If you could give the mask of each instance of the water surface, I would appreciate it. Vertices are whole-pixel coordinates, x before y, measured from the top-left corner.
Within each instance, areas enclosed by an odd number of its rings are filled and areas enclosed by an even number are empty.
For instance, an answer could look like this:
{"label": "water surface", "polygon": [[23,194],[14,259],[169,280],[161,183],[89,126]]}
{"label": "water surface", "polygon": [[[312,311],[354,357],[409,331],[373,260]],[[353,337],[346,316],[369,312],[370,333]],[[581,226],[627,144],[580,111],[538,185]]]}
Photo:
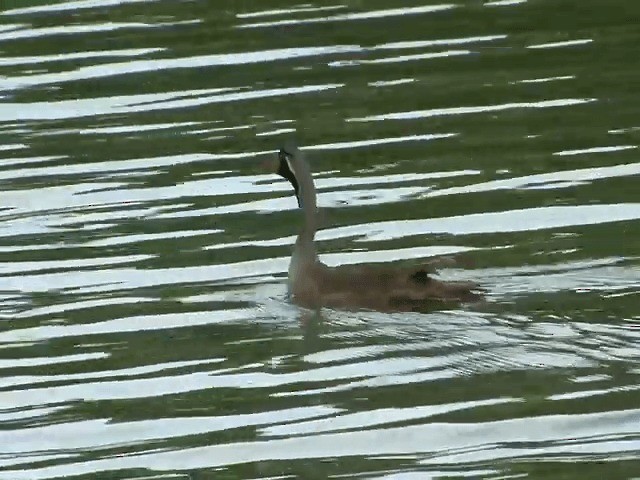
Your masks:
{"label": "water surface", "polygon": [[[460,1],[394,5],[378,1],[337,3],[108,1],[3,2],[0,19],[0,479],[269,478],[635,478],[640,470],[640,265],[638,176],[640,169],[636,53],[640,8],[630,1],[582,2],[539,0]],[[302,145],[313,167],[325,224],[316,244],[325,263],[398,262],[409,265],[440,255],[455,255],[460,263],[439,273],[440,278],[477,281],[487,290],[486,302],[427,313],[309,312],[288,303],[285,272],[301,218],[289,185],[262,165],[291,137]]]}

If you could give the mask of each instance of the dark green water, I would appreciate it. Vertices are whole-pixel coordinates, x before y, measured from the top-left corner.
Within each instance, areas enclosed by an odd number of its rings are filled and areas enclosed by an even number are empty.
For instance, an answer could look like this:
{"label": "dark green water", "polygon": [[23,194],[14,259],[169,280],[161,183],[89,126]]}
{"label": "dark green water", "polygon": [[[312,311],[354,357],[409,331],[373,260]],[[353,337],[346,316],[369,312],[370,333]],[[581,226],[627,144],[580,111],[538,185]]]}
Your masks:
{"label": "dark green water", "polygon": [[[640,153],[640,101],[637,90],[640,3],[629,0],[571,2],[567,0],[460,1],[456,3],[356,1],[312,5],[273,1],[1,1],[0,8],[0,479],[280,479],[365,478],[369,479],[498,478],[632,479],[640,476]],[[441,270],[440,278],[478,281],[487,291],[487,303],[424,314],[324,311],[314,315],[287,302],[285,271],[301,218],[288,185],[262,166],[292,136],[308,151],[326,221],[316,246],[328,264],[400,261],[411,264],[439,254],[460,253],[467,267]]]}

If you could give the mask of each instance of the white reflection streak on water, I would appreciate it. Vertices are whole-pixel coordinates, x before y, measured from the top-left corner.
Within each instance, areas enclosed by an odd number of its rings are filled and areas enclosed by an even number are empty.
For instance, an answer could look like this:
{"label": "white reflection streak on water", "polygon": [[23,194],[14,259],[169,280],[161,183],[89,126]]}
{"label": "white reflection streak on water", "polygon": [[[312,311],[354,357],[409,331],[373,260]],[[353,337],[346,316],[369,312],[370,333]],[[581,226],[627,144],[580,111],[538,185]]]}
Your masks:
{"label": "white reflection streak on water", "polygon": [[322,255],[322,259],[330,266],[365,263],[382,263],[402,260],[415,259],[468,252],[476,250],[474,247],[450,246],[428,246],[426,247],[400,248],[399,249],[361,252],[357,252],[326,254]]}
{"label": "white reflection streak on water", "polygon": [[262,364],[255,364],[233,368],[168,375],[161,377],[148,377],[129,379],[109,380],[101,379],[95,382],[75,383],[36,388],[7,390],[0,391],[0,400],[5,408],[22,408],[57,403],[69,402],[81,399],[87,402],[105,400],[147,398],[219,388],[254,389],[274,388],[288,386],[285,391],[292,391],[294,385],[321,382],[368,378],[392,378],[407,376],[410,383],[413,375],[425,372],[432,377],[437,377],[438,371],[433,365],[439,361],[430,358],[405,356],[401,358],[379,359],[334,366],[321,367],[288,373],[271,373],[263,371]]}
{"label": "white reflection streak on water", "polygon": [[[28,177],[73,175],[93,173],[106,173],[126,170],[155,169],[159,167],[177,165],[186,163],[217,159],[214,154],[195,153],[157,157],[151,157],[102,162],[69,164],[52,166],[0,171],[0,180],[5,180],[17,178],[23,179]],[[104,189],[113,188],[119,184],[93,183],[77,184],[66,188],[72,188],[75,194],[85,193],[79,188],[81,187],[90,191],[91,187]],[[61,158],[59,157],[41,157],[36,159],[14,158],[14,163],[22,163],[38,161],[47,161]],[[51,191],[54,191],[60,187],[44,187]],[[11,194],[16,192],[6,192]]]}
{"label": "white reflection streak on water", "polygon": [[[350,206],[387,203],[401,200],[404,198],[426,192],[432,188],[431,186],[375,188],[374,185],[391,183],[398,184],[402,182],[415,182],[430,179],[449,178],[472,175],[478,175],[482,172],[475,170],[460,170],[428,173],[404,174],[392,174],[381,176],[347,177],[337,177],[319,178],[317,173],[314,182],[319,193],[319,204],[320,208],[331,206],[336,207],[343,206],[346,201]],[[179,218],[195,216],[214,215],[254,211],[265,213],[297,208],[292,196],[286,196],[277,198],[232,204],[223,206],[200,209],[192,209],[175,211],[158,214],[155,218]],[[270,185],[272,191],[280,191],[291,192],[291,186],[273,173],[264,179],[273,181]],[[369,186],[369,188],[360,190],[346,189],[341,187],[352,187],[360,185]],[[340,189],[330,192],[322,191],[330,188]],[[311,146],[310,150],[320,146]]]}
{"label": "white reflection streak on water", "polygon": [[481,113],[500,111],[521,108],[548,108],[569,106],[589,103],[597,101],[593,98],[566,98],[562,99],[548,100],[536,102],[506,103],[507,104],[446,108],[410,111],[368,116],[364,117],[355,117],[345,120],[348,122],[361,122],[391,120],[398,120],[424,118],[439,116]]}
{"label": "white reflection streak on water", "polygon": [[113,423],[108,419],[100,419],[51,425],[12,431],[11,433],[0,432],[0,444],[6,453],[20,453],[34,451],[58,451],[64,449],[92,449],[144,443],[153,440],[161,440],[239,428],[291,422],[337,414],[344,410],[338,408],[320,405],[254,413],[212,417],[199,416],[176,418],[163,418],[154,420],[132,421],[124,423]]}
{"label": "white reflection streak on water", "polygon": [[[640,163],[555,172],[518,177],[432,191],[427,187],[400,190],[390,197],[382,189],[373,189],[369,198],[358,198],[367,192],[350,190],[320,193],[320,205],[339,205],[342,200],[354,205],[371,204],[397,201],[407,195],[421,194],[426,197],[483,192],[502,189],[535,188],[558,188],[602,179],[636,175],[640,172]],[[128,189],[116,190],[118,184],[100,186],[110,191],[90,193],[91,184],[84,187],[76,185],[78,192],[84,192],[82,196],[69,197],[64,195],[58,200],[42,190],[42,203],[30,205],[29,211],[55,208],[56,202],[67,207],[90,205],[109,205],[103,202],[117,200],[119,191],[123,201],[133,204],[139,202],[193,195],[197,191],[219,192],[223,181],[226,185],[231,180],[215,178],[189,182],[183,185],[156,189]],[[139,167],[147,163],[152,166],[169,165],[192,161],[199,161],[216,158],[210,154],[196,154],[182,156],[127,160],[84,165],[23,170],[35,175],[72,173],[83,169],[112,171]],[[399,175],[347,178],[340,177],[320,179],[316,181],[319,190],[362,184],[369,185],[377,183],[412,181],[453,176],[479,174],[477,170],[456,172],[436,172],[431,174]],[[288,207],[287,197],[205,209],[158,214],[158,218],[164,218],[211,214],[224,214],[251,210],[258,211],[273,211]],[[238,177],[233,182],[234,188],[226,187],[229,194],[248,193],[259,191],[288,191],[289,187],[284,181],[266,185],[256,185],[260,180],[277,178],[271,175],[258,176]],[[310,150],[344,148],[371,143],[366,141],[309,146]],[[7,205],[24,205],[24,197],[30,192],[10,192],[5,194]],[[61,225],[92,218],[97,218],[102,214],[90,214],[83,217],[72,217],[69,221],[48,217],[48,221]],[[25,175],[17,172],[7,171],[0,176],[10,178]],[[54,187],[53,191],[68,193],[67,187]],[[380,139],[382,143],[401,141],[401,137],[394,139]],[[594,150],[578,150],[570,153],[588,153]],[[122,212],[125,217],[139,214]],[[606,152],[614,147],[605,147]]]}
{"label": "white reflection streak on water", "polygon": [[[3,165],[6,166],[25,165],[23,164],[40,163],[47,162],[55,160],[60,160],[68,158],[66,155],[45,155],[47,156],[27,157],[16,157],[3,159]],[[18,144],[12,149],[16,149],[28,148],[28,145]],[[4,173],[7,170],[3,170]],[[0,177],[0,178],[4,179],[4,177]]]}
{"label": "white reflection streak on water", "polygon": [[407,408],[386,408],[370,411],[362,411],[354,413],[346,413],[324,419],[307,421],[286,425],[276,425],[261,429],[261,436],[285,436],[315,434],[368,427],[411,420],[421,419],[467,409],[522,401],[521,399],[511,398],[499,398],[477,401],[460,402],[448,404],[419,406]]}
{"label": "white reflection streak on water", "polygon": [[142,254],[144,255],[115,256],[98,258],[98,257],[83,259],[57,260],[31,261],[27,261],[7,263],[0,264],[0,275],[5,276],[12,273],[18,273],[47,270],[48,269],[76,269],[86,267],[106,266],[124,263],[134,263],[154,258],[154,255]]}
{"label": "white reflection streak on water", "polygon": [[[570,150],[566,150],[555,152],[554,151],[553,155],[562,156],[567,156],[583,154],[596,153],[607,153],[620,151],[634,149],[639,148],[635,145],[618,145],[616,146],[594,147],[593,148]],[[618,167],[626,167],[628,168],[632,165],[621,165]],[[634,165],[640,165],[639,163]],[[614,168],[613,166],[608,168]]]}
{"label": "white reflection streak on water", "polygon": [[547,43],[531,45],[526,48],[533,49],[538,49],[557,48],[571,46],[575,46],[587,44],[593,42],[593,39],[576,39],[578,40],[573,40],[558,42]]}
{"label": "white reflection streak on water", "polygon": [[573,438],[562,445],[546,445],[531,448],[524,454],[521,449],[498,446],[498,443],[487,445],[483,448],[457,454],[445,454],[436,458],[428,459],[419,462],[424,465],[435,464],[458,465],[468,463],[495,461],[505,459],[514,459],[525,455],[529,457],[544,457],[546,461],[551,462],[555,460],[561,462],[581,456],[594,459],[598,455],[598,461],[637,460],[637,454],[635,453],[640,446],[640,441],[619,439],[611,440],[606,437],[621,437],[628,433],[625,429],[622,433],[605,434],[601,440],[595,443],[591,438],[586,438],[582,441]]}
{"label": "white reflection streak on water", "polygon": [[[62,101],[19,103],[13,104],[13,108],[29,109],[46,109],[48,104],[50,110],[72,110],[59,117],[55,116],[37,116],[33,119],[61,119],[95,115],[102,113],[109,113],[109,109],[134,105],[142,105],[185,97],[194,96],[201,96],[209,94],[229,92],[241,90],[247,87],[236,87],[232,88],[225,87],[221,88],[200,89],[162,93],[127,95],[78,99]],[[0,120],[7,121],[17,121],[21,118],[12,118],[16,115],[10,115],[9,109],[1,108],[4,104],[0,104]]]}
{"label": "white reflection streak on water", "polygon": [[35,463],[59,460],[69,460],[80,457],[80,454],[76,453],[54,454],[31,454],[27,453],[13,456],[0,457],[0,467],[17,466],[23,464],[31,464]]}
{"label": "white reflection streak on water", "polygon": [[411,83],[417,80],[413,78],[402,78],[402,79],[382,81],[378,81],[368,82],[368,85],[374,87],[378,87],[393,86],[410,83]]}
{"label": "white reflection streak on water", "polygon": [[392,42],[376,45],[369,50],[402,49],[421,48],[436,46],[440,46],[457,45],[506,39],[507,35],[499,34],[501,35],[492,35],[469,37],[465,37],[442,39],[424,40],[412,41]]}
{"label": "white reflection streak on water", "polygon": [[[428,191],[430,187],[397,187],[395,188],[372,188],[364,190],[347,190],[323,193],[319,196],[321,208],[331,207],[336,208],[369,205],[378,205],[397,202],[419,195]],[[288,195],[280,198],[253,201],[200,209],[188,209],[163,213],[153,216],[157,219],[168,218],[178,218],[199,217],[207,215],[223,215],[235,213],[257,212],[262,213],[271,213],[297,209],[297,205],[293,197]],[[231,245],[240,246],[241,242],[230,244],[218,244],[205,248],[227,248]],[[261,241],[241,243],[243,245],[258,245]],[[289,188],[278,188],[273,191],[289,191]]]}
{"label": "white reflection streak on water", "polygon": [[217,233],[221,233],[225,230],[219,229],[201,229],[203,230],[180,231],[174,231],[151,234],[138,234],[115,236],[93,240],[87,242],[82,244],[84,246],[94,247],[122,245],[126,244],[135,243],[152,240],[167,240],[179,238],[185,238],[189,237],[209,235]]}
{"label": "white reflection streak on water", "polygon": [[256,127],[256,124],[250,124],[242,125],[223,127],[217,127],[201,129],[192,130],[187,133],[191,134],[198,134],[218,132],[226,132],[242,130],[248,130]]}
{"label": "white reflection streak on water", "polygon": [[[482,469],[463,466],[460,470],[450,468],[446,470],[430,469],[420,468],[419,471],[409,471],[405,469],[399,469],[395,471],[388,471],[381,476],[379,471],[371,472],[376,476],[366,476],[370,480],[428,480],[451,477],[452,478],[491,478],[500,479],[509,478],[502,475],[504,471],[496,469]],[[414,460],[414,455],[385,455],[378,457],[381,460],[406,460],[404,459]]]}
{"label": "white reflection streak on water", "polygon": [[473,53],[469,50],[450,50],[442,52],[428,53],[379,58],[371,60],[354,60],[345,62],[341,61],[335,62],[330,62],[328,66],[348,66],[362,64],[376,64],[395,63],[416,60],[443,58],[454,56],[467,55]]}
{"label": "white reflection streak on water", "polygon": [[48,12],[57,12],[69,10],[74,10],[97,7],[101,8],[126,4],[153,2],[158,0],[78,0],[76,1],[66,1],[62,3],[53,4],[11,9],[0,13],[3,15],[17,15]]}
{"label": "white reflection streak on water", "polygon": [[34,419],[38,417],[45,418],[60,412],[68,408],[68,406],[54,406],[56,407],[33,408],[25,410],[17,410],[6,412],[0,411],[0,422],[6,422],[30,419]]}
{"label": "white reflection streak on water", "polygon": [[[390,221],[327,229],[318,233],[318,241],[354,236],[354,242],[385,240],[432,233],[468,234],[523,231],[567,227],[565,226],[599,224],[640,218],[640,204],[623,204],[568,206],[556,206],[420,220]],[[258,260],[232,264],[189,267],[177,269],[155,269],[152,276],[146,271],[128,268],[110,269],[91,271],[11,276],[5,277],[13,289],[33,291],[47,291],[53,282],[60,288],[77,288],[82,290],[83,285],[95,285],[86,291],[105,291],[116,288],[134,288],[172,283],[224,280],[284,272],[288,266],[288,257]]]}
{"label": "white reflection streak on water", "polygon": [[[297,397],[351,391],[359,389],[375,389],[437,381],[450,380],[460,376],[490,372],[504,371],[564,368],[593,368],[597,363],[590,359],[584,358],[585,353],[594,356],[591,352],[565,353],[555,353],[546,348],[538,347],[536,351],[525,351],[520,347],[503,347],[497,348],[489,343],[485,352],[481,352],[459,355],[457,360],[471,368],[450,366],[435,368],[418,372],[398,373],[391,375],[381,375],[359,380],[338,383],[328,387],[297,390],[285,390],[271,394],[273,398],[286,397]],[[478,349],[487,343],[476,338],[474,343]],[[473,332],[477,337],[481,334],[477,330]],[[565,345],[553,345],[561,348]]]}
{"label": "white reflection streak on water", "polygon": [[13,359],[0,359],[0,369],[20,368],[67,363],[80,362],[85,362],[93,360],[108,358],[110,355],[104,352],[93,352],[89,353],[84,353],[58,356],[42,357],[28,357]]}
{"label": "white reflection streak on water", "polygon": [[[340,170],[335,170],[319,171],[312,174],[315,178],[314,183],[318,189],[333,187],[348,187],[354,185],[368,185],[383,184],[416,180],[422,180],[430,178],[446,178],[450,176],[454,176],[469,174],[468,172],[480,172],[471,170],[459,171],[442,171],[426,173],[407,173],[372,175],[365,175],[368,173],[374,173],[379,170],[371,169],[366,171],[361,171],[363,176],[331,176],[340,172]],[[282,180],[280,176],[274,176],[275,179]],[[309,147],[313,149],[314,145]],[[303,149],[308,147],[301,147]]]}
{"label": "white reflection streak on water", "polygon": [[[105,291],[136,288],[169,284],[222,281],[238,278],[253,277],[286,272],[289,262],[289,257],[273,258],[217,265],[208,265],[148,270],[125,268],[60,272],[6,276],[5,280],[12,290],[27,291],[47,291],[53,283],[59,288],[76,288],[84,292]],[[400,260],[428,256],[457,253],[470,250],[470,247],[448,246],[441,247],[434,246],[380,251],[360,252],[353,254],[332,254],[327,256],[329,262],[349,263],[352,256],[358,260],[379,261]],[[38,331],[57,332],[73,331],[80,326],[55,326],[33,327]],[[0,342],[9,337],[14,338],[10,332],[0,332]],[[283,239],[278,239],[273,243],[282,244],[279,242],[293,243],[293,236]],[[97,327],[95,323],[85,327],[92,333]],[[165,328],[160,321],[156,328]],[[145,323],[144,329],[153,328]],[[233,316],[225,319],[238,319]],[[125,331],[131,331],[128,326]]]}
{"label": "white reflection streak on water", "polygon": [[[123,219],[136,219],[147,218],[166,210],[170,207],[146,207],[148,208],[117,210],[111,210],[90,214],[80,214],[74,218],[74,212],[69,210],[66,214],[56,215],[52,213],[40,217],[36,216],[7,221],[3,222],[0,227],[0,236],[13,237],[17,235],[21,235],[58,232],[65,231],[78,231],[79,227],[78,222],[89,222],[89,224],[81,227],[85,231],[91,230],[108,229],[116,226],[115,223],[107,222],[107,220],[111,221]],[[47,220],[57,221],[57,225],[46,225]],[[20,249],[20,246],[16,246],[15,249]],[[49,249],[52,247],[44,247]]]}
{"label": "white reflection streak on water", "polygon": [[21,385],[28,385],[33,386],[39,383],[58,382],[79,383],[78,380],[85,380],[96,379],[105,380],[110,378],[131,377],[135,377],[144,376],[153,373],[163,372],[195,366],[205,366],[209,364],[225,362],[226,358],[212,358],[210,359],[172,362],[166,363],[156,363],[137,367],[103,371],[94,371],[85,373],[52,375],[18,375],[11,377],[7,377],[0,379],[0,385],[2,388],[13,387]]}
{"label": "white reflection streak on water", "polygon": [[446,133],[442,134],[435,134],[413,135],[400,137],[380,138],[368,140],[343,142],[323,144],[319,144],[310,146],[302,147],[301,150],[322,150],[345,149],[377,145],[406,142],[407,141],[417,141],[441,139],[453,137],[457,135],[457,133]]}
{"label": "white reflection streak on water", "polygon": [[522,4],[527,2],[527,0],[495,0],[491,1],[488,1],[483,4],[483,6],[493,7],[504,6],[508,6]]}
{"label": "white reflection streak on water", "polygon": [[349,21],[382,18],[394,16],[399,16],[438,12],[455,8],[456,4],[442,4],[438,5],[411,7],[390,9],[374,10],[363,12],[333,15],[333,16],[298,19],[290,19],[267,22],[240,24],[236,28],[255,28],[305,24],[330,22],[335,21]]}
{"label": "white reflection streak on water", "polygon": [[139,22],[111,22],[107,23],[84,25],[68,25],[51,27],[33,28],[35,29],[28,28],[13,30],[7,33],[0,33],[0,41],[10,41],[27,38],[30,39],[44,36],[59,35],[69,35],[81,33],[109,32],[122,29],[143,28],[151,28],[155,25]]}
{"label": "white reflection streak on water", "polygon": [[[195,94],[191,92],[176,92],[168,94],[155,94],[108,97],[50,102],[16,103],[6,103],[0,104],[0,121],[37,120],[44,120],[65,119],[112,114],[119,114],[154,111],[156,110],[184,108],[222,102],[227,102],[322,91],[341,88],[344,84],[324,84],[261,90],[254,90],[235,93],[202,96],[195,98],[164,100],[168,97],[180,97]],[[195,95],[201,95],[201,91],[196,91]]]}
{"label": "white reflection streak on water", "polygon": [[551,395],[547,397],[547,399],[556,401],[565,400],[569,400],[593,397],[594,396],[607,395],[613,393],[628,392],[632,392],[640,390],[640,385],[624,385],[620,386],[617,386],[606,389],[588,390]]}
{"label": "white reflection streak on water", "polygon": [[[392,42],[381,44],[368,48],[362,50],[371,52],[379,50],[402,49],[410,49],[431,47],[435,46],[460,45],[471,43],[492,41],[507,38],[507,35],[494,35],[441,39]],[[442,52],[431,52],[374,59],[359,59],[331,61],[328,66],[335,67],[339,67],[369,64],[375,64],[394,63],[414,60],[449,57],[450,56],[465,55],[473,53],[471,50],[450,50]]]}
{"label": "white reflection streak on water", "polygon": [[151,331],[178,328],[187,326],[206,325],[239,320],[250,318],[258,312],[253,309],[226,309],[228,310],[211,312],[207,311],[189,312],[178,314],[170,314],[148,315],[120,318],[98,322],[80,324],[46,325],[34,327],[21,328],[0,332],[0,343],[31,342],[71,337],[129,332]]}
{"label": "white reflection streak on water", "polygon": [[5,145],[0,145],[0,151],[18,150],[21,149],[28,148],[27,145],[23,144],[3,144]]}
{"label": "white reflection streak on water", "polygon": [[64,61],[79,59],[85,59],[105,57],[129,57],[149,54],[159,52],[165,50],[164,48],[141,48],[137,49],[106,50],[102,51],[88,51],[47,55],[24,57],[10,57],[0,58],[0,66],[8,66],[26,64],[37,64],[49,62]]}
{"label": "white reflection streak on water", "polygon": [[[146,212],[139,210],[125,210],[92,213],[85,211],[88,206],[92,208],[121,205],[135,206],[141,202],[148,202],[186,197],[199,196],[205,191],[211,196],[261,192],[290,191],[290,186],[284,182],[265,184],[261,181],[279,179],[274,173],[239,177],[228,176],[189,181],[176,186],[146,188],[131,188],[126,184],[111,183],[93,184],[77,184],[71,187],[53,187],[40,190],[40,195],[33,199],[30,190],[9,192],[4,197],[5,204],[16,208],[11,214],[27,212],[31,214],[38,210],[49,212],[41,220],[43,224],[59,227],[72,224],[109,218],[124,218],[142,215],[150,215],[161,210],[157,208]],[[207,154],[184,155],[126,160],[121,161],[1,171],[0,178],[23,178],[27,176],[54,175],[94,172],[102,173],[162,166],[217,159],[225,155]],[[464,175],[478,175],[480,171],[467,170],[460,171],[361,177],[340,177],[320,179],[316,182],[319,189],[346,186],[392,183],[452,177]],[[190,210],[160,214],[158,218],[200,215],[205,213],[220,214],[255,209],[271,211],[279,206],[282,199],[256,201],[255,205],[237,204],[194,211]],[[309,146],[310,150],[328,150],[378,144],[394,143],[409,140],[430,140],[449,137],[455,134],[426,135],[408,136],[357,142],[347,142]],[[356,205],[364,203],[375,203],[375,199],[357,198],[358,192],[343,191],[330,194],[323,194],[329,202],[344,198]],[[408,195],[424,192],[428,187],[413,190],[379,191],[380,202],[391,201],[399,195]],[[272,152],[246,152],[226,156],[243,158]],[[56,214],[56,208],[65,209]],[[71,210],[83,207],[84,211]],[[29,208],[24,207],[28,200]]]}
{"label": "white reflection streak on water", "polygon": [[[483,286],[491,290],[494,296],[508,296],[512,298],[516,295],[529,296],[534,293],[547,293],[554,294],[565,291],[570,292],[602,292],[602,294],[630,290],[637,290],[640,286],[640,269],[631,267],[619,267],[597,268],[590,268],[587,274],[581,270],[557,273],[549,273],[538,276],[514,273],[509,275],[511,269],[504,269],[498,272],[494,269],[488,269],[475,273],[484,280]],[[601,360],[612,360],[611,356],[603,353]]]}
{"label": "white reflection streak on water", "polygon": [[302,13],[322,11],[328,11],[342,9],[346,8],[346,5],[333,5],[331,6],[325,6],[319,7],[305,6],[293,7],[286,9],[277,9],[260,11],[243,13],[236,14],[236,18],[253,18],[265,16],[274,16],[295,13]]}
{"label": "white reflection streak on water", "polygon": [[75,129],[69,129],[65,131],[54,131],[43,134],[46,135],[55,134],[53,135],[72,133],[77,133],[81,135],[88,135],[97,134],[102,135],[107,134],[130,133],[135,133],[144,131],[148,131],[164,129],[177,129],[190,126],[199,125],[201,122],[175,122],[173,123],[164,123],[140,125],[125,125],[114,127],[99,127]]}
{"label": "white reflection streak on water", "polygon": [[640,203],[615,204],[564,206],[554,206],[493,212],[428,219],[380,222],[329,229],[319,232],[317,240],[325,240],[350,236],[360,236],[354,241],[376,241],[387,240],[415,235],[422,235],[436,233],[445,233],[457,235],[503,232],[514,232],[560,228],[569,226],[601,224],[620,221],[640,219]]}
{"label": "white reflection streak on water", "polygon": [[151,298],[139,297],[123,297],[111,296],[113,297],[79,301],[71,303],[56,304],[43,307],[37,307],[11,315],[11,319],[29,318],[44,315],[48,315],[62,313],[66,313],[75,310],[111,305],[117,305],[138,304],[153,301]]}
{"label": "white reflection streak on water", "polygon": [[215,66],[241,65],[268,62],[306,57],[326,55],[360,51],[361,47],[350,45],[336,45],[330,46],[276,49],[228,54],[215,54],[178,58],[137,60],[80,67],[74,70],[62,72],[48,73],[0,79],[0,88],[16,88],[62,82],[100,78],[126,74],[181,68],[197,68]]}
{"label": "white reflection streak on water", "polygon": [[[8,25],[0,25],[0,32],[4,32],[13,31],[22,28],[26,27],[28,25],[22,24],[10,24]],[[1,11],[0,14],[2,13]]]}
{"label": "white reflection streak on water", "polygon": [[282,129],[278,129],[270,131],[256,133],[256,137],[267,136],[272,136],[284,134],[292,133],[296,132],[296,129],[292,128],[280,128]]}
{"label": "white reflection streak on water", "polygon": [[[640,162],[636,163],[615,165],[606,167],[598,167],[552,172],[491,181],[457,187],[445,188],[426,193],[423,197],[434,197],[450,195],[484,192],[505,189],[512,190],[517,189],[534,188],[544,186],[552,188],[583,184],[587,182],[612,178],[636,175],[640,174]],[[589,150],[571,151],[572,154],[589,153]],[[556,154],[566,153],[562,152],[557,152]]]}
{"label": "white reflection streak on water", "polygon": [[[422,463],[451,463],[495,459],[498,452],[503,458],[529,457],[533,451],[546,456],[552,453],[615,453],[632,452],[640,448],[640,440],[608,440],[612,436],[632,435],[638,433],[637,421],[640,409],[599,413],[564,415],[549,415],[479,423],[435,423],[351,432],[347,432],[189,448],[177,451],[157,452],[126,457],[109,458],[55,466],[0,472],[0,479],[13,480],[32,480],[133,468],[144,468],[169,471],[219,467],[273,460],[315,459],[332,457],[339,458],[399,454],[430,454]],[[460,458],[453,452],[463,449],[469,451]],[[567,432],[571,432],[572,441],[567,443]],[[528,445],[517,449],[516,444]],[[503,446],[498,451],[496,445]],[[556,445],[545,445],[552,442]]]}
{"label": "white reflection streak on water", "polygon": [[520,84],[539,83],[545,83],[554,81],[569,80],[575,79],[577,77],[574,75],[565,75],[567,76],[544,77],[543,78],[527,79],[516,81],[510,82],[511,84],[515,84],[522,83]]}
{"label": "white reflection streak on water", "polygon": [[[71,206],[96,205],[109,205],[128,204],[135,205],[140,202],[175,199],[183,197],[196,197],[201,196],[203,192],[211,192],[211,196],[240,194],[245,193],[271,192],[275,189],[268,185],[256,185],[255,181],[268,175],[258,175],[254,176],[217,178],[194,180],[187,183],[164,187],[132,189],[115,189],[89,193],[83,198],[72,198],[70,202]],[[92,213],[76,212],[67,218],[63,216],[48,215],[47,224],[59,226],[70,225],[95,220],[132,217],[139,216],[144,210],[135,213],[124,210]],[[149,207],[147,215],[176,207],[176,205],[171,205],[163,208],[158,207],[153,210]],[[285,191],[285,184],[280,188]]]}

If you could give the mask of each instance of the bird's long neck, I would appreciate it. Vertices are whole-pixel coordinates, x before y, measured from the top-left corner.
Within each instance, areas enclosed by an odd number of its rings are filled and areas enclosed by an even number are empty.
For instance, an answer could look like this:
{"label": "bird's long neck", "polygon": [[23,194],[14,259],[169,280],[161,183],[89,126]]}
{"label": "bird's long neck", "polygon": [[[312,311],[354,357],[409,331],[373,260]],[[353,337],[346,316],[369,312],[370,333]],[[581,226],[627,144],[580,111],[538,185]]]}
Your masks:
{"label": "bird's long neck", "polygon": [[290,289],[295,292],[295,287],[305,284],[303,280],[308,272],[311,265],[315,265],[318,261],[314,240],[315,234],[318,226],[316,193],[310,168],[298,150],[298,156],[293,166],[295,170],[295,176],[298,186],[297,196],[299,205],[303,212],[304,217],[303,226],[296,240],[289,268],[289,277]]}
{"label": "bird's long neck", "polygon": [[310,169],[305,160],[301,158],[295,167],[296,171],[296,175],[299,185],[299,202],[304,214],[304,225],[300,235],[304,240],[313,241],[318,226],[316,193]]}

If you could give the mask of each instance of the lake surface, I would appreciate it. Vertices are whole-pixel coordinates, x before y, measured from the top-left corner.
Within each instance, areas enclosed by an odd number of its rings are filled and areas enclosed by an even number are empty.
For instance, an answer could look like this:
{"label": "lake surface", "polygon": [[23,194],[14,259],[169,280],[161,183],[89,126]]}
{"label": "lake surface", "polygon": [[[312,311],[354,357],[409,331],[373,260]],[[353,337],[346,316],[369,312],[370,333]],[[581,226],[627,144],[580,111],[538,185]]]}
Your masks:
{"label": "lake surface", "polygon": [[[277,1],[209,1],[81,0],[64,2],[3,0],[0,17],[0,480],[73,479],[219,479],[640,478],[640,107],[638,61],[640,3],[631,1],[461,0],[455,3],[358,1],[312,4]],[[455,255],[459,264],[441,270],[438,278],[477,281],[486,291],[486,302],[421,313],[306,311],[288,302],[286,280],[290,252],[302,219],[289,185],[264,165],[287,139],[302,144],[314,172],[325,223],[316,244],[325,263],[398,262],[409,266],[439,255]]]}

